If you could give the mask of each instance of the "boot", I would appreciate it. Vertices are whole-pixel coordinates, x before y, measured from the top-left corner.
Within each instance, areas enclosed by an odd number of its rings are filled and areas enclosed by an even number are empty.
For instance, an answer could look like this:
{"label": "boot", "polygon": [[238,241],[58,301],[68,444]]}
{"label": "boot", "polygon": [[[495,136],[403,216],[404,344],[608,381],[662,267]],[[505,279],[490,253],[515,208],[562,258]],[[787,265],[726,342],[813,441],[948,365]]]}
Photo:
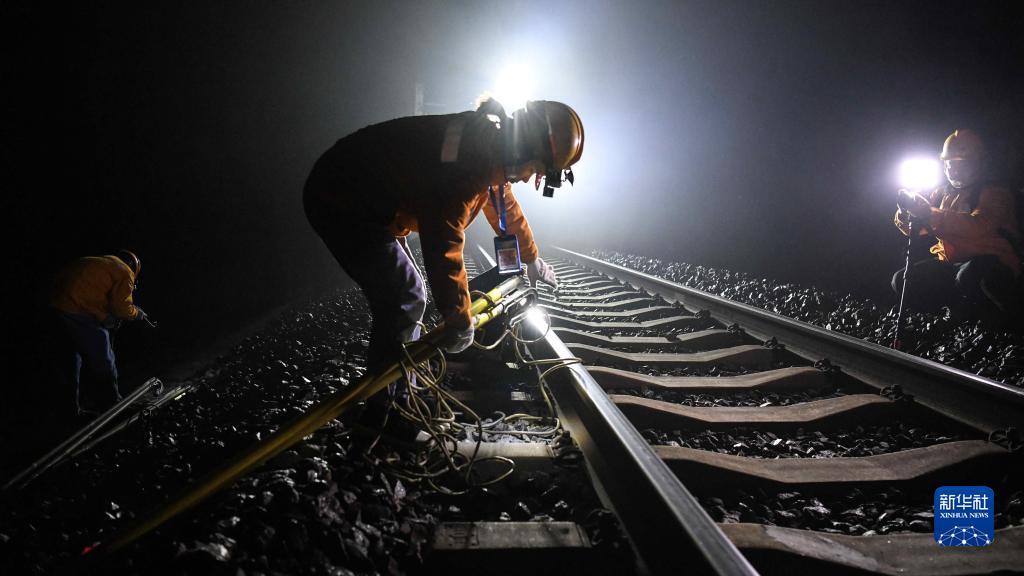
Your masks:
{"label": "boot", "polygon": [[392,401],[405,403],[407,392],[403,385],[400,393],[392,394],[392,390],[384,390],[371,397],[362,408],[352,425],[355,441],[363,449],[368,448],[377,438],[386,443],[413,445],[416,441],[420,431],[418,426],[402,417],[397,410],[392,409]]}

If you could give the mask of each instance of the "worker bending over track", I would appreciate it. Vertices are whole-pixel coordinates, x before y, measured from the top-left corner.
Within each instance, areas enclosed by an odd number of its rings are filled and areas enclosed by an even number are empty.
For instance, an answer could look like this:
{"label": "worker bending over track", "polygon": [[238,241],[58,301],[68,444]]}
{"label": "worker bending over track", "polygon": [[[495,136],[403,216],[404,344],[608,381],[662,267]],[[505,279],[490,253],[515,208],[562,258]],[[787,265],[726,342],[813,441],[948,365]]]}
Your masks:
{"label": "worker bending over track", "polygon": [[[572,182],[570,166],[579,160],[583,146],[583,126],[577,114],[567,105],[552,101],[533,101],[508,118],[499,103],[486,99],[476,110],[457,114],[407,117],[369,126],[339,140],[317,160],[304,187],[304,207],[308,220],[341,266],[359,285],[369,301],[373,322],[367,364],[371,372],[399,360],[402,343],[417,339],[425,305],[424,289],[405,237],[414,230],[419,233],[427,275],[438,311],[444,316],[448,331],[444,349],[455,354],[472,344],[474,330],[470,315],[470,297],[463,255],[466,228],[482,210],[505,247],[516,241],[530,280],[556,285],[555,271],[540,258],[530,227],[508,184],[535,178],[536,187],[545,174],[545,196],[560,186],[563,170]],[[369,401],[364,424],[383,417],[388,397],[383,392]]]}
{"label": "worker bending over track", "polygon": [[[1006,187],[987,178],[985,149],[982,141],[972,130],[955,130],[946,140],[940,156],[948,182],[933,191],[926,197],[901,193],[900,205],[895,216],[895,224],[904,234],[909,235],[908,220],[912,220],[915,234],[922,236],[933,235],[937,241],[929,250],[935,256],[910,265],[905,299],[913,308],[926,312],[947,304],[954,313],[964,309],[1004,323],[1017,319],[1021,302],[1017,287],[1021,271],[1021,257],[1016,248],[1020,241],[1015,195]],[[905,271],[901,269],[893,277],[893,288],[899,294]]]}
{"label": "worker bending over track", "polygon": [[[70,342],[70,353],[63,357],[58,368],[67,387],[74,390],[75,410],[78,415],[92,411],[101,412],[121,399],[118,387],[118,373],[112,346],[111,331],[117,328],[121,321],[146,320],[146,313],[133,303],[133,294],[141,267],[139,257],[127,250],[121,250],[115,255],[78,258],[58,272],[51,303]],[[86,403],[81,396],[80,383],[81,369],[83,365],[95,380],[95,392],[85,394]]]}

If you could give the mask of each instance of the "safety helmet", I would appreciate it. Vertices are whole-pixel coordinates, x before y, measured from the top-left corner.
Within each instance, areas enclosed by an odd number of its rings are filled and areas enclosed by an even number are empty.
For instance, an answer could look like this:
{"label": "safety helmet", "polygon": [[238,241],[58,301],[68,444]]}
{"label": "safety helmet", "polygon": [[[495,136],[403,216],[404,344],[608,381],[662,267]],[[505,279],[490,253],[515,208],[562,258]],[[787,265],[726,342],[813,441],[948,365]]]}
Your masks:
{"label": "safety helmet", "polygon": [[527,110],[537,110],[537,117],[543,115],[546,124],[547,146],[545,150],[545,167],[549,170],[563,170],[568,168],[579,160],[582,154],[584,141],[584,132],[582,123],[577,113],[570,107],[563,103],[555,101],[536,101],[527,103]]}
{"label": "safety helmet", "polygon": [[944,143],[940,157],[941,160],[973,159],[979,159],[985,155],[985,150],[984,145],[980,137],[974,132],[968,129],[958,129],[948,136]]}
{"label": "safety helmet", "polygon": [[[569,106],[561,102],[540,100],[542,101],[528,101],[525,108],[516,111],[513,115],[513,164],[531,160],[540,160],[544,167],[545,188],[544,196],[553,196],[553,188],[561,187],[562,171],[566,170],[566,179],[573,183],[573,177],[570,167],[578,161],[582,155],[584,140],[584,129],[578,114]],[[535,185],[539,187],[541,177],[538,173]]]}
{"label": "safety helmet", "polygon": [[126,249],[121,249],[114,255],[127,265],[132,271],[135,276],[139,275],[141,268],[141,261],[135,253]]}
{"label": "safety helmet", "polygon": [[948,136],[944,143],[940,158],[943,162],[943,170],[951,186],[955,189],[967,188],[977,182],[982,172],[982,164],[985,157],[985,149],[981,138],[974,132],[968,129],[958,129]]}

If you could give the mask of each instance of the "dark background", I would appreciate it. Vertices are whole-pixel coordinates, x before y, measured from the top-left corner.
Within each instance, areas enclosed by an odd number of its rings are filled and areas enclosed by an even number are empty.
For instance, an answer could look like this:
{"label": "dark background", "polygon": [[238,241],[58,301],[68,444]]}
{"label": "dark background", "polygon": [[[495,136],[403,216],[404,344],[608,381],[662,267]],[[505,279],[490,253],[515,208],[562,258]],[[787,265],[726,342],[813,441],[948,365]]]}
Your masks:
{"label": "dark background", "polygon": [[4,291],[6,365],[17,367],[38,344],[34,331],[49,280],[57,267],[77,256],[133,248],[144,260],[138,302],[162,324],[158,336],[140,332],[123,340],[146,343],[124,353],[124,362],[173,350],[194,353],[279,305],[341,284],[343,275],[305,222],[300,203],[302,183],[314,161],[335,139],[365,125],[413,113],[415,83],[423,83],[427,114],[467,110],[510,61],[525,62],[534,72],[535,97],[566,101],[579,111],[587,130],[585,154],[575,170],[577,184],[547,200],[524,184],[515,188],[542,245],[616,249],[888,298],[888,277],[901,262],[902,240],[891,223],[898,162],[908,155],[936,155],[944,137],[956,127],[971,126],[985,133],[1005,168],[1022,158],[1024,82],[1019,2],[469,2],[230,2],[88,3],[68,8],[32,2],[4,3],[5,50],[4,227],[7,234]]}

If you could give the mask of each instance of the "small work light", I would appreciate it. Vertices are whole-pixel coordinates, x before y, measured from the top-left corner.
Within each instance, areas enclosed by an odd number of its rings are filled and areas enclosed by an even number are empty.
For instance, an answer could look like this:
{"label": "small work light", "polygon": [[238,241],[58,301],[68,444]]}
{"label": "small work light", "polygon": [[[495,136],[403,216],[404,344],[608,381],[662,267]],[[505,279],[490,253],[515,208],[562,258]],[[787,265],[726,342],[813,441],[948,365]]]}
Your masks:
{"label": "small work light", "polygon": [[546,333],[549,328],[548,315],[541,309],[535,306],[531,306],[526,313],[526,320],[537,330],[542,333]]}
{"label": "small work light", "polygon": [[932,189],[939,185],[941,177],[941,169],[938,161],[928,158],[912,158],[902,162],[899,171],[899,178],[900,186],[911,191],[922,191]]}

